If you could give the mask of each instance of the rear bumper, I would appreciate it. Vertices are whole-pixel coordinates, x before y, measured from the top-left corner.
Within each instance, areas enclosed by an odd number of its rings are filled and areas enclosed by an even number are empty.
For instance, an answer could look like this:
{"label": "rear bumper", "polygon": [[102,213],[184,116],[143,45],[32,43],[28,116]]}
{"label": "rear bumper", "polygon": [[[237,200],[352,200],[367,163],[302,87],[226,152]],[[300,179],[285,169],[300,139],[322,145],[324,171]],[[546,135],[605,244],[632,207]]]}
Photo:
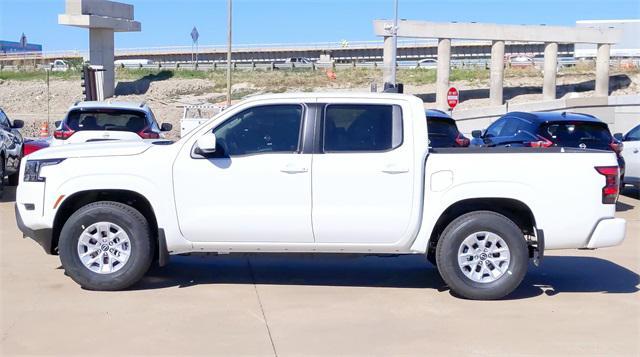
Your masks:
{"label": "rear bumper", "polygon": [[52,229],[48,228],[35,230],[28,228],[24,223],[20,214],[17,203],[15,209],[16,220],[18,228],[23,232],[23,237],[29,237],[34,240],[41,245],[47,254],[53,254],[52,249]]}
{"label": "rear bumper", "polygon": [[626,220],[619,218],[611,218],[602,220],[598,223],[591,236],[587,245],[587,248],[599,248],[615,246],[621,244],[625,237],[626,227]]}

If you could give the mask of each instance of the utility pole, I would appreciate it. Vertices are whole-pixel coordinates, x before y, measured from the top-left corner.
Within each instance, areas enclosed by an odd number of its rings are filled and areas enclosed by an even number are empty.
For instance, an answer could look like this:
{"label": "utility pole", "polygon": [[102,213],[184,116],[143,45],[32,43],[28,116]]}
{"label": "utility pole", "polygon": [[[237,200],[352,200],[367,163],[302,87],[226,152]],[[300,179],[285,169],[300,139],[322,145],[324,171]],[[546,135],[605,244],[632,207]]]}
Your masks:
{"label": "utility pole", "polygon": [[227,17],[228,27],[228,31],[227,52],[227,106],[231,106],[231,75],[232,65],[231,61],[232,53],[232,0],[227,0],[228,14],[227,12],[228,18]]}
{"label": "utility pole", "polygon": [[397,43],[398,21],[398,0],[395,0],[394,5],[395,10],[394,13],[394,23],[392,33],[392,40],[391,63],[390,76],[391,78],[391,84],[395,87],[397,83],[396,75],[397,65]]}

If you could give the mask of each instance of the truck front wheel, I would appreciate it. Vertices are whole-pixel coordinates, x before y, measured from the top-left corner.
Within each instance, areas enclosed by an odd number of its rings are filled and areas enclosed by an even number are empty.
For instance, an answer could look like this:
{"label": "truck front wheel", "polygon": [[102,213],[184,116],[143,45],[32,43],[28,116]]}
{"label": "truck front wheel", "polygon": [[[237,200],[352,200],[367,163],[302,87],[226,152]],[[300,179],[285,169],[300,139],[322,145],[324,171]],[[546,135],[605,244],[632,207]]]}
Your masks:
{"label": "truck front wheel", "polygon": [[148,222],[140,212],[129,206],[118,202],[102,201],[89,204],[81,208],[71,215],[62,228],[59,241],[59,253],[63,268],[71,278],[85,289],[107,291],[124,289],[138,282],[149,269],[153,256],[153,246]]}
{"label": "truck front wheel", "polygon": [[438,269],[443,279],[455,294],[468,299],[489,300],[502,298],[515,290],[522,281],[526,273],[528,265],[528,250],[523,234],[516,224],[506,217],[497,213],[489,211],[477,211],[460,216],[448,225],[438,242],[436,253],[436,257]]}

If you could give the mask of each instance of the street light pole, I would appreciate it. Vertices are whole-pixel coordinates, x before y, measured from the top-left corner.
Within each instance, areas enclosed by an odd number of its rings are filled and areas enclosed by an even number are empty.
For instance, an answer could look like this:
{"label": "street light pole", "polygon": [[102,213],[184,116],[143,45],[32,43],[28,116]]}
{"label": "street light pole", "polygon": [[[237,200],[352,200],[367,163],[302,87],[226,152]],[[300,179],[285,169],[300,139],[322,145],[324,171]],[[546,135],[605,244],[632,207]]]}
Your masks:
{"label": "street light pole", "polygon": [[227,12],[228,18],[227,17],[228,26],[228,31],[227,52],[227,106],[231,106],[231,74],[232,66],[231,62],[232,52],[232,0],[227,0],[228,14]]}

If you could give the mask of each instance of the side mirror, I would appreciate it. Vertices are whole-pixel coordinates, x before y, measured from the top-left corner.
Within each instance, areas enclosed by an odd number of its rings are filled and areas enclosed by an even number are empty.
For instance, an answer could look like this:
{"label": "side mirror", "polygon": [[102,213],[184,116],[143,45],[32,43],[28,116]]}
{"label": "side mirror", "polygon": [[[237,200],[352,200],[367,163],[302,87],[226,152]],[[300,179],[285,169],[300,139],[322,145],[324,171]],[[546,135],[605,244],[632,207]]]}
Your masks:
{"label": "side mirror", "polygon": [[613,135],[615,139],[619,141],[623,141],[624,139],[624,135],[621,133],[616,133]]}
{"label": "side mirror", "polygon": [[482,134],[482,131],[480,130],[473,130],[471,134],[472,134],[472,137],[477,139],[481,138]]}
{"label": "side mirror", "polygon": [[59,128],[62,122],[63,121],[55,121],[54,124],[56,128]]}
{"label": "side mirror", "polygon": [[198,139],[196,143],[196,152],[202,154],[210,154],[216,152],[216,138],[215,133],[209,132]]}
{"label": "side mirror", "polygon": [[162,123],[161,126],[160,130],[163,132],[167,132],[172,130],[172,124],[168,123]]}
{"label": "side mirror", "polygon": [[24,127],[24,121],[20,120],[14,120],[11,127],[14,129],[19,129]]}

